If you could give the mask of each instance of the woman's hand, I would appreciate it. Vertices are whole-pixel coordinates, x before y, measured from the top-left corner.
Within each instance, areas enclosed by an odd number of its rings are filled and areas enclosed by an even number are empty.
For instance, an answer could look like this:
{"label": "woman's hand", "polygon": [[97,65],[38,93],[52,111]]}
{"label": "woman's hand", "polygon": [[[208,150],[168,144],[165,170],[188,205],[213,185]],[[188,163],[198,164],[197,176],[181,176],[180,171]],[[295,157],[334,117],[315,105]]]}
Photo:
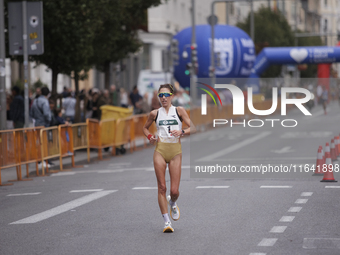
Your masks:
{"label": "woman's hand", "polygon": [[153,145],[157,142],[157,138],[154,136],[152,136],[149,141],[151,141],[149,142]]}
{"label": "woman's hand", "polygon": [[182,135],[182,131],[180,130],[173,130],[171,131],[170,131],[172,136],[179,137]]}

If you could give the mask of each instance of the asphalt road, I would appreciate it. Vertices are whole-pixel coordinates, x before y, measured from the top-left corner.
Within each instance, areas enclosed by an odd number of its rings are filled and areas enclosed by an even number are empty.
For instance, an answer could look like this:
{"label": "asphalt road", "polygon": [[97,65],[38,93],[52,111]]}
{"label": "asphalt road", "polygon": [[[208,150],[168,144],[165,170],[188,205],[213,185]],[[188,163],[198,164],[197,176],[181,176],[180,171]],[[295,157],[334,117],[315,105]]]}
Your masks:
{"label": "asphalt road", "polygon": [[[43,254],[193,254],[262,255],[266,254],[285,255],[309,255],[340,255],[340,239],[339,234],[340,184],[319,182],[323,178],[310,173],[276,177],[276,175],[255,177],[245,174],[238,176],[223,175],[206,178],[191,178],[190,167],[199,164],[207,164],[214,163],[240,165],[283,164],[315,164],[317,148],[339,133],[340,107],[334,103],[326,117],[319,108],[313,109],[313,116],[308,118],[295,109],[286,117],[296,119],[299,124],[294,128],[274,128],[266,127],[255,129],[241,127],[212,129],[206,132],[196,134],[183,140],[182,146],[183,150],[182,176],[178,204],[181,211],[181,219],[173,223],[175,233],[162,234],[163,222],[157,203],[156,179],[153,170],[152,157],[154,148],[151,147],[107,160],[93,162],[86,166],[69,172],[57,173],[47,177],[35,177],[33,181],[16,183],[12,186],[0,187],[0,255]],[[334,173],[335,179],[340,179],[340,173]],[[257,140],[252,139],[259,136]]]}

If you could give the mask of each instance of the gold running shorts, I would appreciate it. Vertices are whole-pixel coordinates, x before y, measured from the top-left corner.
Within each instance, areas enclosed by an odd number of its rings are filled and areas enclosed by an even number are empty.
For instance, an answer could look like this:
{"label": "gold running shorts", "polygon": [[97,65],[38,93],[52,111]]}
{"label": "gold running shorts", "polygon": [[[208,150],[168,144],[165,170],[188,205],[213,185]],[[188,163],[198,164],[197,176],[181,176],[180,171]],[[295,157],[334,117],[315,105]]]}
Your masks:
{"label": "gold running shorts", "polygon": [[177,155],[181,153],[182,153],[181,144],[182,143],[167,143],[157,142],[157,144],[155,150],[156,151],[160,153],[167,163],[169,163],[172,158]]}

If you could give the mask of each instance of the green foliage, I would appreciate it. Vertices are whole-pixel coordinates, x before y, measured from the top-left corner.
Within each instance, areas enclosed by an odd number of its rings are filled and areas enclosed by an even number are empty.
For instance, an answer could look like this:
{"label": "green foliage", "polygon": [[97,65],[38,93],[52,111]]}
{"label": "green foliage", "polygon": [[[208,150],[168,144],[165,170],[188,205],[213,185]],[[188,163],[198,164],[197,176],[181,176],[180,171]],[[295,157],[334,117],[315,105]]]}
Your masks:
{"label": "green foliage", "polygon": [[[303,37],[298,39],[298,46],[322,46],[323,44],[321,37]],[[317,75],[317,65],[315,64],[309,64],[306,70],[300,71],[300,74],[301,78],[307,78],[316,77]],[[297,31],[300,32],[302,31]]]}
{"label": "green foliage", "polygon": [[[294,34],[290,26],[284,16],[279,12],[275,12],[268,8],[261,7],[254,15],[255,31],[255,46],[257,55],[264,47],[277,47],[294,46]],[[260,77],[275,77],[280,75],[281,71],[281,66],[277,65],[273,65],[268,68]],[[236,25],[242,29],[250,35],[250,13],[244,22],[240,22]]]}
{"label": "green foliage", "polygon": [[[255,46],[257,55],[264,47],[283,47],[294,46],[294,33],[291,28],[287,21],[282,13],[273,11],[268,8],[262,7],[254,14],[255,28]],[[317,46],[322,45],[321,37],[310,37],[306,38],[298,38],[298,46]],[[281,65],[272,65],[260,76],[265,78],[272,77],[276,77],[280,75],[281,71]],[[315,77],[317,73],[317,65],[308,65],[307,70],[301,72],[301,77]],[[249,34],[250,34],[250,13],[244,22],[240,22],[236,25],[239,27]]]}
{"label": "green foliage", "polygon": [[24,89],[24,82],[20,80],[16,80],[13,84],[12,82],[12,86],[10,87],[12,87],[16,86],[20,88],[21,91],[25,90]]}
{"label": "green foliage", "polygon": [[[125,57],[129,52],[134,52],[140,47],[140,43],[137,38],[136,31],[141,25],[146,23],[146,9],[154,5],[160,4],[162,0],[123,0],[125,1],[111,0],[43,0],[44,32],[44,54],[39,56],[31,56],[30,60],[47,65],[52,71],[54,77],[52,86],[56,88],[56,75],[59,73],[70,75],[77,79],[85,79],[87,71],[94,65],[103,68],[109,62],[115,62]],[[23,57],[15,57],[21,62]],[[6,7],[9,0],[5,0],[5,7]],[[8,48],[8,34],[7,37],[7,50]],[[5,13],[7,23],[7,10]]]}
{"label": "green foliage", "polygon": [[39,78],[37,81],[33,83],[31,88],[32,92],[36,91],[37,88],[48,87],[47,84],[43,83]]}
{"label": "green foliage", "polygon": [[[130,53],[136,52],[142,45],[137,36],[137,30],[141,28],[145,28],[147,24],[147,8],[160,4],[161,0],[129,0],[121,1],[99,0],[98,6],[102,24],[95,32],[95,35],[93,45],[95,53],[91,58],[91,62],[95,65],[98,70],[105,72],[109,72],[109,66],[110,62],[117,62],[125,57]],[[107,79],[104,85],[109,86]]]}

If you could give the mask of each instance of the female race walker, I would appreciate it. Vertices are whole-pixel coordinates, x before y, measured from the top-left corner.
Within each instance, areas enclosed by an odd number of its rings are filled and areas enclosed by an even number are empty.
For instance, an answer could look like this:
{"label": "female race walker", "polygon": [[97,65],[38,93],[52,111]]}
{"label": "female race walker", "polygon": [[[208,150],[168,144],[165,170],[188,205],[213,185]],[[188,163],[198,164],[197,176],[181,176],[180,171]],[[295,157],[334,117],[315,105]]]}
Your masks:
{"label": "female race walker", "polygon": [[[180,139],[181,136],[190,134],[190,120],[188,115],[183,107],[176,107],[172,106],[171,101],[173,97],[174,90],[172,84],[164,84],[159,87],[158,94],[162,107],[157,110],[152,110],[142,130],[149,140],[151,144],[156,144],[153,160],[158,187],[158,202],[165,224],[163,232],[174,232],[168,213],[168,203],[170,206],[170,215],[173,220],[176,221],[180,218],[180,211],[176,203],[179,196],[179,188],[181,173],[181,169],[182,153]],[[166,185],[165,176],[167,163],[169,167],[170,181],[170,195],[166,197]],[[148,130],[154,120],[157,127],[157,134],[158,138],[154,137]],[[189,127],[184,130],[182,128],[182,120]]]}

